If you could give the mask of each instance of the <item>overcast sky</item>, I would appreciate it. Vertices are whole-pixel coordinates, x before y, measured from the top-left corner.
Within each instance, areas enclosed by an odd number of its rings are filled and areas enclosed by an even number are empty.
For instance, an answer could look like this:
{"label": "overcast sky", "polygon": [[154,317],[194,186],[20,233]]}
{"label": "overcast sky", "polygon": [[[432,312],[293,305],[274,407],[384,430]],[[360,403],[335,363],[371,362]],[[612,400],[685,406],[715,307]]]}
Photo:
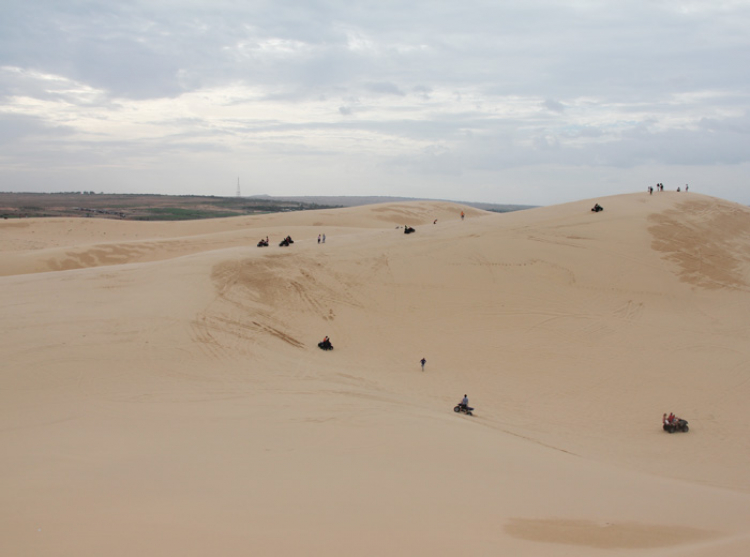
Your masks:
{"label": "overcast sky", "polygon": [[643,190],[661,181],[669,191],[689,183],[692,190],[750,205],[750,0],[723,1],[467,0],[440,1],[274,0],[150,0],[144,1],[0,0],[0,191],[84,191],[132,193],[235,195],[239,178],[242,195],[386,195],[541,205]]}

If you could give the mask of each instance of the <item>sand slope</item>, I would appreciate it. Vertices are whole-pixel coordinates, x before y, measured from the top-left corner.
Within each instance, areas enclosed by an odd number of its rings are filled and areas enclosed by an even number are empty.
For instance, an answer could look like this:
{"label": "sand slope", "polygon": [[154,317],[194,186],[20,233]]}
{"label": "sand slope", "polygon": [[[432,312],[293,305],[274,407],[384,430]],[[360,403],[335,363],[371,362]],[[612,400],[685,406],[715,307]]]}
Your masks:
{"label": "sand slope", "polygon": [[[594,215],[587,201],[496,215],[448,203],[415,202],[187,223],[137,223],[89,219],[0,221],[0,303],[3,310],[0,435],[0,536],[9,555],[452,555],[462,551],[480,555],[747,555],[750,550],[749,414],[750,209],[704,195],[664,192],[599,198],[606,211]],[[671,410],[690,420],[691,433],[668,435],[660,430],[660,415]],[[478,411],[472,419],[450,410],[465,392]],[[336,350],[323,353],[315,345],[326,334]],[[287,249],[276,244],[288,233],[297,241]],[[268,234],[272,246],[258,249],[254,242]],[[418,229],[408,237],[395,227],[406,224]]]}

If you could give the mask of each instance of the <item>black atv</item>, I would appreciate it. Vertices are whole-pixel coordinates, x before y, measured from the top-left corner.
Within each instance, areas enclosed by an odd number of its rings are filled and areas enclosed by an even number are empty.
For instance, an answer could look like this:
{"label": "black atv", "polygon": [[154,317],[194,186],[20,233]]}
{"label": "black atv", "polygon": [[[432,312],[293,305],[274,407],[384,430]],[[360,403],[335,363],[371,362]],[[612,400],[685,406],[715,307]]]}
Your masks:
{"label": "black atv", "polygon": [[318,347],[322,349],[323,350],[333,350],[333,347],[330,341],[331,340],[325,340],[318,343]]}
{"label": "black atv", "polygon": [[683,419],[677,419],[677,421],[672,423],[666,423],[662,426],[664,430],[671,434],[677,432],[688,432],[689,430],[688,422]]}
{"label": "black atv", "polygon": [[467,406],[463,404],[459,404],[454,407],[454,412],[459,413],[464,413],[469,416],[473,416],[473,412],[474,408]]}

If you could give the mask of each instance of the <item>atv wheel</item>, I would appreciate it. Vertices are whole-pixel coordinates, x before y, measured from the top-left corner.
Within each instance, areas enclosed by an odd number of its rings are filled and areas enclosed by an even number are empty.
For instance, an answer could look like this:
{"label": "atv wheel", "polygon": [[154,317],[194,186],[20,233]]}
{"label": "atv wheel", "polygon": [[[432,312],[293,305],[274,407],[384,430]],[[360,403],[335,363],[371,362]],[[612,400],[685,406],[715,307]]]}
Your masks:
{"label": "atv wheel", "polygon": [[460,408],[459,406],[455,406],[454,408],[454,412],[458,413],[460,412]]}

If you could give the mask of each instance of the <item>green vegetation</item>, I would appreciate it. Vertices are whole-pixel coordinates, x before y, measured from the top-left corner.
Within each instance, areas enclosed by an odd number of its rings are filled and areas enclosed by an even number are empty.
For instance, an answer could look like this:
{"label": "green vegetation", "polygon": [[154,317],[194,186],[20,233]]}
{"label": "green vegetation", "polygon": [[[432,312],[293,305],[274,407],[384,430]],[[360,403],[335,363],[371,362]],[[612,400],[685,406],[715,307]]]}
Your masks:
{"label": "green vegetation", "polygon": [[161,221],[182,220],[193,220],[211,218],[218,218],[235,216],[239,216],[244,213],[229,211],[217,211],[198,209],[193,209],[174,207],[163,207],[161,208],[148,208],[144,209],[148,214],[135,217],[135,220],[157,220]]}
{"label": "green vegetation", "polygon": [[229,217],[326,208],[331,206],[287,200],[207,196],[173,196],[154,194],[108,194],[88,192],[32,193],[0,192],[0,217],[8,218],[61,217],[77,217],[122,219],[126,220],[173,221]]}

